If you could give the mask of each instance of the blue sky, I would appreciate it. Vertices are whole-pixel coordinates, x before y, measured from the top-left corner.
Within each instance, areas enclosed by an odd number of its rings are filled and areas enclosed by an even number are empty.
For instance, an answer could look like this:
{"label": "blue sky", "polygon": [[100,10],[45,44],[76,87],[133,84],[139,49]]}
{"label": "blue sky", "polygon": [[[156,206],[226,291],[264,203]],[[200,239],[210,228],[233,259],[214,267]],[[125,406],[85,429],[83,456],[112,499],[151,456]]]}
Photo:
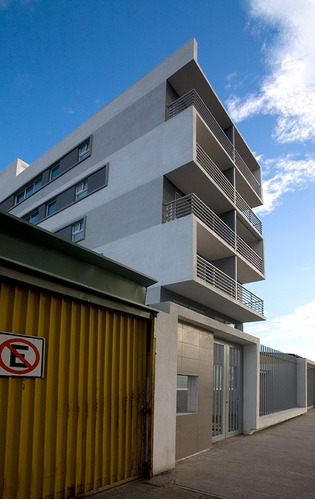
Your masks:
{"label": "blue sky", "polygon": [[192,37],[197,39],[199,63],[217,94],[232,116],[243,137],[259,159],[263,169],[265,206],[257,212],[263,223],[266,253],[266,281],[247,285],[249,289],[265,300],[266,323],[246,324],[245,330],[260,337],[263,344],[287,352],[292,352],[315,360],[315,207],[315,164],[314,160],[315,110],[315,57],[313,47],[313,32],[315,24],[315,0],[307,0],[111,0],[0,0],[0,172],[18,157],[28,163],[32,162]]}

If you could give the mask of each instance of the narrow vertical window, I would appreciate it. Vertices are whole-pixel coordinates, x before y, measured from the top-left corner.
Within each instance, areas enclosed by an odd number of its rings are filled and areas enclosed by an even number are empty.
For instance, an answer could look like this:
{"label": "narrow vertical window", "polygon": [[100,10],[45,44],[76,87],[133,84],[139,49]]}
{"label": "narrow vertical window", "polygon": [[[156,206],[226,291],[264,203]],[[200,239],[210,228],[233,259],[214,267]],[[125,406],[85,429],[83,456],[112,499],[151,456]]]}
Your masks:
{"label": "narrow vertical window", "polygon": [[178,414],[183,413],[194,413],[198,412],[198,376],[181,375],[177,375],[177,407],[176,411]]}
{"label": "narrow vertical window", "polygon": [[51,202],[47,204],[46,215],[48,216],[53,215],[56,211],[56,200],[55,200],[51,201]]}
{"label": "narrow vertical window", "polygon": [[72,242],[77,242],[83,239],[84,239],[84,221],[83,219],[77,222],[72,225],[71,230],[72,238],[71,236]]}
{"label": "narrow vertical window", "polygon": [[85,158],[89,155],[90,150],[89,145],[89,143],[82,144],[84,145],[79,146],[79,161],[83,160]]}
{"label": "narrow vertical window", "polygon": [[75,197],[76,201],[81,199],[88,195],[88,185],[87,181],[82,181],[84,182],[79,183],[76,187]]}
{"label": "narrow vertical window", "polygon": [[39,221],[39,214],[37,210],[36,212],[32,213],[28,218],[27,220],[31,223],[33,224],[37,224]]}
{"label": "narrow vertical window", "polygon": [[58,164],[51,168],[50,173],[50,180],[53,180],[60,175],[60,165]]}

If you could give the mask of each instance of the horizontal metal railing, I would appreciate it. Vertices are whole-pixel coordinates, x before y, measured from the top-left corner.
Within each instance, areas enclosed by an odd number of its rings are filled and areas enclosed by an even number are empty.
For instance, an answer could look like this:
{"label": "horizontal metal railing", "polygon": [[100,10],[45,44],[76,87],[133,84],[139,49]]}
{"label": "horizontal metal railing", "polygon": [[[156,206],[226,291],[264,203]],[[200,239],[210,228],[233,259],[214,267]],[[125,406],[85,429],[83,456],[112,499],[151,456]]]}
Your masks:
{"label": "horizontal metal railing", "polygon": [[165,223],[188,215],[193,214],[206,225],[209,229],[213,231],[238,253],[254,266],[257,269],[261,272],[263,272],[263,262],[261,257],[241,238],[224,222],[201,200],[194,194],[190,194],[175,200],[165,205]]}
{"label": "horizontal metal railing", "polygon": [[225,293],[256,312],[264,315],[264,304],[262,300],[228,275],[199,255],[197,255],[197,276],[213,286],[219,289]]}
{"label": "horizontal metal railing", "polygon": [[196,145],[196,158],[198,162],[202,167],[231,200],[234,204],[236,200],[235,194],[235,190],[233,186],[223,173],[198,143]]}
{"label": "horizontal metal railing", "polygon": [[260,347],[260,416],[271,414],[292,408],[297,407],[297,363],[295,357],[275,350],[262,345]]}
{"label": "horizontal metal railing", "polygon": [[260,234],[262,235],[262,222],[252,210],[242,197],[236,190],[235,192],[235,196],[236,200],[235,203],[236,205],[240,210],[243,215]]}
{"label": "horizontal metal railing", "polygon": [[204,102],[195,89],[192,89],[172,103],[169,107],[169,117],[172,118],[190,106],[193,105],[204,120],[227,153],[237,166],[252,187],[259,196],[261,193],[261,188],[260,184],[246,163],[233,145]]}
{"label": "horizontal metal railing", "polygon": [[234,187],[200,145],[197,142],[196,147],[196,158],[201,167],[207,172],[212,179],[224,192],[235,205],[239,208],[241,212],[256,230],[262,235],[262,223],[256,215],[242,197],[235,189]]}

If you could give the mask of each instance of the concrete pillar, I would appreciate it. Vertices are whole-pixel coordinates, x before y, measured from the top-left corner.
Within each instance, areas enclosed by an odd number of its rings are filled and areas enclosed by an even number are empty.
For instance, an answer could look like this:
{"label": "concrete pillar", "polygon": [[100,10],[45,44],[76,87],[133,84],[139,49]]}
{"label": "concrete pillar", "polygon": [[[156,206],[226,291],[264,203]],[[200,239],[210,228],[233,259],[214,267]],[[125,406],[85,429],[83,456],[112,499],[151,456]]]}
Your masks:
{"label": "concrete pillar", "polygon": [[259,343],[254,343],[256,344],[244,345],[243,350],[244,381],[243,416],[243,434],[250,434],[257,428],[259,415],[259,371],[260,367],[259,358]]}
{"label": "concrete pillar", "polygon": [[177,338],[178,318],[176,314],[161,312],[158,313],[156,321],[156,350],[155,373],[154,410],[153,456],[153,475],[171,469],[175,467],[176,417],[176,392],[177,370]]}

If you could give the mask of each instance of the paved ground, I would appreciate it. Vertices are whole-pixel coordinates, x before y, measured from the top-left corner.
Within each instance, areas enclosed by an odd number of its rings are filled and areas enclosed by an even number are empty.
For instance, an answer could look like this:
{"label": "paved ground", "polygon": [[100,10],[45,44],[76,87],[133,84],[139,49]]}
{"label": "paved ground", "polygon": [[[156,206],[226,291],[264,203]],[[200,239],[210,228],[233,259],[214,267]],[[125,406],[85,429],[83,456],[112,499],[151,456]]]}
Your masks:
{"label": "paved ground", "polygon": [[251,436],[237,436],[215,444],[211,450],[179,462],[172,471],[158,475],[149,480],[140,480],[117,487],[92,496],[91,498],[184,498],[262,498],[315,498],[315,408],[304,415],[257,433]]}

